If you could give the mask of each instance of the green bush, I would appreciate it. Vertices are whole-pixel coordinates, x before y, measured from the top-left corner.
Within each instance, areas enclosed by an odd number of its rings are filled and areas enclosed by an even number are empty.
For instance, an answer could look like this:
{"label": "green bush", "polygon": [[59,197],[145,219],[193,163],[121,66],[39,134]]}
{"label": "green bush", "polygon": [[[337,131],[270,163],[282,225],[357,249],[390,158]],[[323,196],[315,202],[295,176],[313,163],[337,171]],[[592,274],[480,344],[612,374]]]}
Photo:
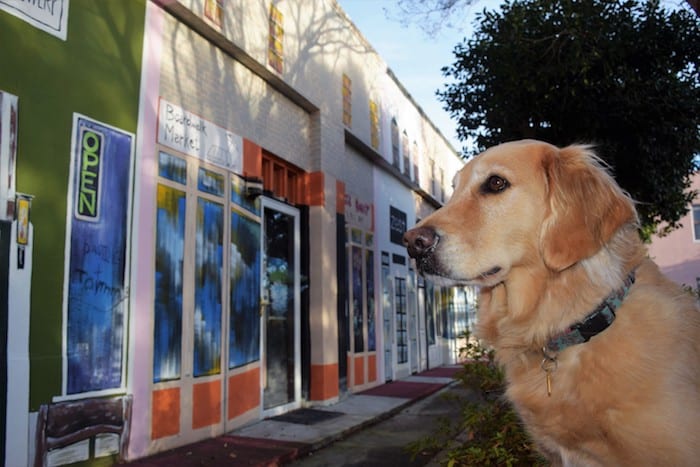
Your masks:
{"label": "green bush", "polygon": [[433,435],[410,445],[414,457],[419,453],[428,451],[444,453],[441,462],[448,467],[463,466],[543,466],[547,464],[535,449],[519,418],[510,404],[504,397],[505,381],[502,369],[496,364],[493,351],[482,346],[479,341],[467,332],[464,336],[466,344],[460,351],[460,355],[466,359],[462,370],[457,374],[457,378],[464,386],[477,392],[476,401],[466,399],[462,403],[462,419],[458,425],[442,419],[438,432]]}

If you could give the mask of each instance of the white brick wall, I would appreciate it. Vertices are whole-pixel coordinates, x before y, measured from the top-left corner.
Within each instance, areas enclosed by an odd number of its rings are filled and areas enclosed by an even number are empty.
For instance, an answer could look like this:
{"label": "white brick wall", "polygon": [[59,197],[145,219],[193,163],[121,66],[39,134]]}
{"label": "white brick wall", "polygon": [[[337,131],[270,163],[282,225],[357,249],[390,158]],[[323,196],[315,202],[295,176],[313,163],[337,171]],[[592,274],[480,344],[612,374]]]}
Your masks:
{"label": "white brick wall", "polygon": [[[274,153],[307,170],[322,170],[350,184],[345,178],[349,160],[344,145],[344,126],[342,120],[342,76],[346,73],[352,80],[352,132],[370,147],[369,98],[375,100],[380,106],[381,130],[381,155],[391,161],[390,121],[395,116],[401,134],[405,129],[412,148],[414,140],[423,157],[419,164],[420,186],[430,192],[428,159],[433,158],[445,170],[445,188],[462,162],[441,134],[435,129],[412,99],[387,70],[387,65],[350,21],[334,0],[279,0],[274,3],[283,16],[284,36],[284,72],[279,76],[290,87],[319,109],[319,115],[310,115],[274,89],[262,78],[226,55],[200,36],[174,21],[169,21],[168,47],[163,58],[162,89],[167,90],[167,98],[253,141]],[[219,34],[277,77],[267,63],[269,0],[229,0],[224,5],[224,18]],[[181,4],[201,18],[205,0],[180,0]]]}

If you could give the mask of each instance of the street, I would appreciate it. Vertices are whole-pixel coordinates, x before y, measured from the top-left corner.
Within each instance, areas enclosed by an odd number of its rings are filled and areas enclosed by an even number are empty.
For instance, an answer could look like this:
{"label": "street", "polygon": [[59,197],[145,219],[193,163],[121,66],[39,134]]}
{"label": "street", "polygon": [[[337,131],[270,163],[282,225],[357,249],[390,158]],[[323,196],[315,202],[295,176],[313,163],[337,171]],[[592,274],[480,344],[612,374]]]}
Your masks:
{"label": "street", "polygon": [[407,447],[413,442],[435,434],[439,428],[441,419],[448,419],[455,423],[461,418],[460,401],[473,396],[474,392],[466,389],[460,384],[455,383],[408,407],[394,416],[326,447],[290,464],[297,467],[345,466],[370,467],[403,466],[412,467],[428,465],[435,456],[434,452],[422,453],[411,461],[411,453]]}

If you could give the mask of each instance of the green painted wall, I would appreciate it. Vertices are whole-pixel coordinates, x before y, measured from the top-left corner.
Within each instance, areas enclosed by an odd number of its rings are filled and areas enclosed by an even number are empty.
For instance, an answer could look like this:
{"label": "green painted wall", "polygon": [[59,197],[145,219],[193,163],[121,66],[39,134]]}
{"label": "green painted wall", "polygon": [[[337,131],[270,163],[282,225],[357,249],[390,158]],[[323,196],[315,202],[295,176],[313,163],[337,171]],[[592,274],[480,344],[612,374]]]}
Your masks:
{"label": "green painted wall", "polygon": [[17,191],[34,195],[31,217],[34,227],[33,274],[31,288],[30,371],[30,410],[35,411],[40,404],[61,393],[62,363],[62,304],[67,190],[70,164],[70,143],[73,111],[131,132],[136,133],[145,10],[146,0],[70,0],[67,42],[52,36],[5,12],[0,10],[0,88],[19,96]]}

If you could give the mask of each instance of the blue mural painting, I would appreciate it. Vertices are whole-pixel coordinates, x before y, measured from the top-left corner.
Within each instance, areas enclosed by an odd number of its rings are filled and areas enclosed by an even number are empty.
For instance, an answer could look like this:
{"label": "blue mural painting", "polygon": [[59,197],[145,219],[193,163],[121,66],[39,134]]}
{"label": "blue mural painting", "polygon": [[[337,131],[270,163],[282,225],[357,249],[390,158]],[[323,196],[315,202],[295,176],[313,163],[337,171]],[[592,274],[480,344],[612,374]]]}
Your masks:
{"label": "blue mural painting", "polygon": [[235,204],[257,215],[260,215],[260,199],[257,197],[250,197],[245,195],[245,184],[243,178],[233,174],[231,184],[231,201]]}
{"label": "blue mural painting", "polygon": [[221,204],[202,198],[198,198],[195,243],[195,273],[194,334],[194,358],[194,377],[221,373],[221,336],[222,302],[223,252],[224,209]]}
{"label": "blue mural painting", "polygon": [[103,124],[81,115],[74,114],[73,132],[71,184],[69,245],[66,309],[66,350],[67,372],[65,379],[67,394],[124,388],[125,332],[128,293],[127,252],[129,245],[131,174],[133,146],[133,135]]}
{"label": "blue mural painting", "polygon": [[181,361],[182,322],[183,304],[183,273],[185,229],[186,196],[183,191],[159,184],[157,191],[156,238],[154,325],[154,382],[176,379],[180,376]]}
{"label": "blue mural painting", "polygon": [[259,223],[235,211],[231,211],[230,284],[230,307],[231,311],[229,349],[229,368],[241,366],[260,359],[260,310],[261,258],[260,242],[261,228]]}

